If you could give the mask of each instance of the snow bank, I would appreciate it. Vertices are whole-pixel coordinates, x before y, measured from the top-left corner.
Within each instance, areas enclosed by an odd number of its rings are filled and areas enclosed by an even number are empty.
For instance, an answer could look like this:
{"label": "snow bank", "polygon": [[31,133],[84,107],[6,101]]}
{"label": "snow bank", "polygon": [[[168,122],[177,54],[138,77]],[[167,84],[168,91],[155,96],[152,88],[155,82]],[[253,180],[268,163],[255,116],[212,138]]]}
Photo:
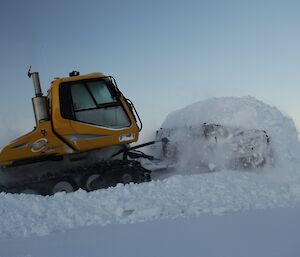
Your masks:
{"label": "snow bank", "polygon": [[293,185],[275,182],[255,173],[243,173],[236,171],[224,171],[220,172],[210,173],[200,175],[184,176],[176,175],[165,180],[135,185],[133,184],[91,192],[79,191],[70,194],[60,193],[50,197],[27,195],[0,194],[0,238],[20,237],[34,235],[46,235],[50,233],[86,226],[141,222],[160,219],[173,219],[179,217],[190,217],[211,214],[219,215],[235,211],[253,209],[294,206],[299,205],[300,201],[300,182],[295,181]]}

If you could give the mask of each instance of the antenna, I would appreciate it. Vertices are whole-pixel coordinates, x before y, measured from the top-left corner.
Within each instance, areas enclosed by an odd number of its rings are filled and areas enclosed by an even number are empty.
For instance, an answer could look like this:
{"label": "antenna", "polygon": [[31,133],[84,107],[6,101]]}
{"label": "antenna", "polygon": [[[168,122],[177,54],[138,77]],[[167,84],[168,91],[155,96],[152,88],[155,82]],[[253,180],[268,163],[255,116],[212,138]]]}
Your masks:
{"label": "antenna", "polygon": [[31,71],[31,66],[32,68],[31,64],[28,70],[28,73],[27,74],[30,79],[32,74]]}

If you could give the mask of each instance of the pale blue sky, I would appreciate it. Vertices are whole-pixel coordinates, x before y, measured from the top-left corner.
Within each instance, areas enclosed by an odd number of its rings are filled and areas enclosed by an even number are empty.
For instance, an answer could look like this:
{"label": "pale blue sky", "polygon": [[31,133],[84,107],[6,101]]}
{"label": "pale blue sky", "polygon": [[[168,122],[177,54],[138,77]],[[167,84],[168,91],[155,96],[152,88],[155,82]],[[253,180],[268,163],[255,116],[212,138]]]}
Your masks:
{"label": "pale blue sky", "polygon": [[49,83],[54,77],[67,75],[69,71],[76,69],[83,73],[98,71],[114,76],[125,95],[133,100],[145,124],[146,132],[156,129],[170,111],[183,107],[193,102],[216,96],[239,96],[250,95],[277,107],[285,113],[293,117],[300,128],[300,103],[298,99],[300,94],[300,1],[241,1],[187,1],[155,1],[113,1],[57,1],[32,1],[0,0],[0,85],[1,89],[0,100],[1,143],[6,142],[3,138],[3,130],[9,137],[15,134],[7,132],[12,128],[17,134],[31,129],[34,124],[30,98],[34,95],[31,82],[26,76],[28,66],[32,65],[34,70],[39,71],[44,91],[48,88]]}

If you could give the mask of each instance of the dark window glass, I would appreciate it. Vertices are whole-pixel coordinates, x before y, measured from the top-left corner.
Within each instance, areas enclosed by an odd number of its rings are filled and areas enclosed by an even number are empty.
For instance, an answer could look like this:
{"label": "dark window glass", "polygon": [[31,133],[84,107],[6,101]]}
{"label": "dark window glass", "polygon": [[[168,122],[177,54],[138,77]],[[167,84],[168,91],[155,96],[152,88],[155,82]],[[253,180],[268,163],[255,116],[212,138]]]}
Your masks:
{"label": "dark window glass", "polygon": [[86,85],[82,84],[73,84],[71,87],[71,93],[73,101],[73,106],[75,111],[77,111],[96,107],[96,103],[93,100],[92,96],[87,89]]}
{"label": "dark window glass", "polygon": [[112,96],[105,82],[106,81],[91,81],[93,82],[88,82],[87,84],[97,103],[98,104],[102,104],[114,102],[118,101],[113,97]]}
{"label": "dark window glass", "polygon": [[95,80],[91,81],[79,82],[70,85],[70,90],[72,98],[74,113],[73,119],[78,121],[97,125],[106,127],[117,128],[126,127],[130,126],[130,121],[122,106],[119,102],[115,95],[113,96],[106,83],[104,80]]}

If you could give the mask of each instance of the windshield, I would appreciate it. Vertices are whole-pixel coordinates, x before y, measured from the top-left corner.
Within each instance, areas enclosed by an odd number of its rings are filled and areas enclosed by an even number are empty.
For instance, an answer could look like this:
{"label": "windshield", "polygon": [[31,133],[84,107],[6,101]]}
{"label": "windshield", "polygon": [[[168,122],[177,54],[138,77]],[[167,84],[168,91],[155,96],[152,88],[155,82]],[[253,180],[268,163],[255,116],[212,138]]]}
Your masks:
{"label": "windshield", "polygon": [[105,80],[98,80],[77,81],[72,83],[67,84],[68,95],[71,95],[72,110],[72,115],[67,115],[71,119],[82,122],[106,127],[117,128],[126,127],[130,126],[130,121],[121,104],[116,93],[115,88],[111,85]]}

